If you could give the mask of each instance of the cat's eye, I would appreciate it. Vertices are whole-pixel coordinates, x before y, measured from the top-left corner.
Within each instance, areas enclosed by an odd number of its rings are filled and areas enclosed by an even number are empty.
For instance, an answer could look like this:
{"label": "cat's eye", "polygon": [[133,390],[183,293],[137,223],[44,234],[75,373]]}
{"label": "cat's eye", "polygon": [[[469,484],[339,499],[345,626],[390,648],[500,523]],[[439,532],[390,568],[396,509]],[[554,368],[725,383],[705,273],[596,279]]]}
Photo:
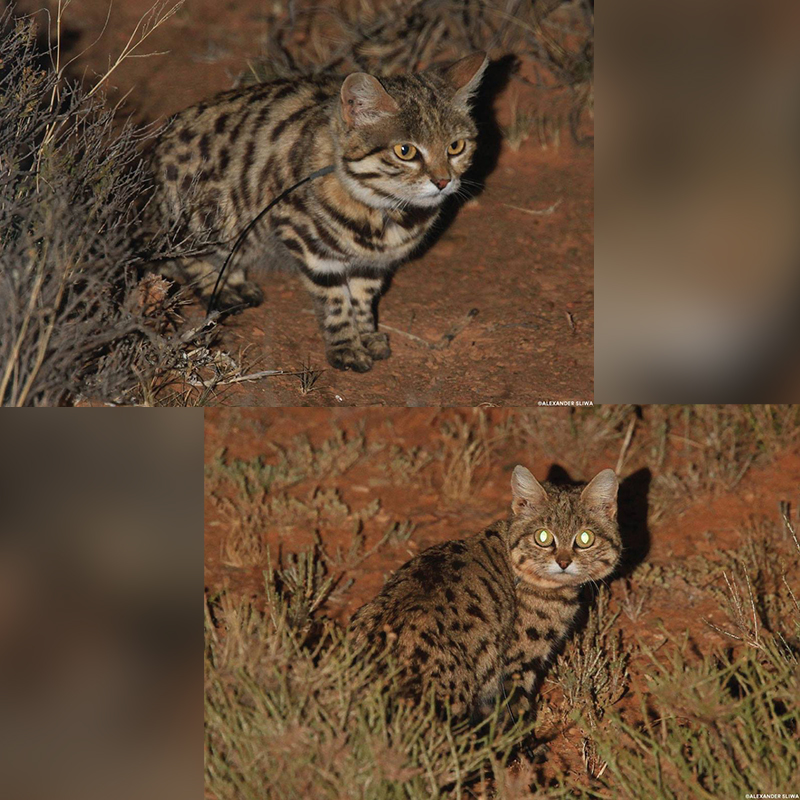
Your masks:
{"label": "cat's eye", "polygon": [[554,540],[553,534],[548,530],[544,529],[540,529],[535,533],[534,538],[537,544],[543,547],[546,547],[552,544]]}
{"label": "cat's eye", "polygon": [[395,154],[402,160],[412,160],[416,155],[417,149],[414,145],[407,143],[395,145],[393,149]]}
{"label": "cat's eye", "polygon": [[595,542],[595,534],[589,530],[582,530],[577,536],[575,540],[576,546],[580,548],[588,548]]}
{"label": "cat's eye", "polygon": [[465,140],[460,139],[453,142],[448,146],[447,151],[449,155],[458,155],[464,150],[465,146]]}

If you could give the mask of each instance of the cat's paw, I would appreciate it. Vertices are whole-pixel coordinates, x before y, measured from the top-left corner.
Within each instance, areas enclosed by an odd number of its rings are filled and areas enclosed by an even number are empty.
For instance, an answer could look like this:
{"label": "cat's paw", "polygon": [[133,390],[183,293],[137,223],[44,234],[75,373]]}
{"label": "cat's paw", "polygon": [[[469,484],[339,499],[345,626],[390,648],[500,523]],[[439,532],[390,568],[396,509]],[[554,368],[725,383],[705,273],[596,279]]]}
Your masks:
{"label": "cat's paw", "polygon": [[[257,285],[249,281],[242,281],[232,286],[225,285],[218,291],[214,305],[215,310],[223,312],[234,312],[260,305],[264,298],[263,293]],[[200,293],[205,305],[209,302],[211,295],[210,291]]]}
{"label": "cat's paw", "polygon": [[243,301],[249,306],[258,306],[263,302],[264,296],[260,287],[256,284],[250,281],[245,280],[233,288]]}
{"label": "cat's paw", "polygon": [[388,358],[391,354],[391,349],[389,343],[389,338],[387,334],[383,332],[372,332],[360,335],[362,343],[373,360],[380,360]]}
{"label": "cat's paw", "polygon": [[373,360],[369,353],[363,348],[359,347],[356,343],[351,342],[346,344],[328,349],[326,353],[327,359],[331,366],[337,369],[344,370],[350,369],[354,371],[362,373],[368,371],[372,368]]}

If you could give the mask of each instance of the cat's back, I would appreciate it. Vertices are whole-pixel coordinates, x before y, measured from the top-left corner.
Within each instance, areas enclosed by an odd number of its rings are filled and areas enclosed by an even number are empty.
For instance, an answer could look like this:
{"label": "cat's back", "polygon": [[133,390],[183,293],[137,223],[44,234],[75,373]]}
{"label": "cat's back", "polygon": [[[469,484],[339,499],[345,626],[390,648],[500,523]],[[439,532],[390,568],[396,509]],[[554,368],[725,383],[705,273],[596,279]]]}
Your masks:
{"label": "cat's back", "polygon": [[424,698],[432,690],[440,713],[447,707],[455,714],[469,713],[483,698],[494,696],[501,675],[505,645],[512,634],[515,612],[515,591],[502,524],[500,523],[468,539],[447,542],[424,551],[398,570],[375,599],[356,612],[351,623],[351,632],[357,643],[380,649],[388,646],[397,658],[402,693],[416,699]]}
{"label": "cat's back", "polygon": [[[328,75],[314,78],[281,79],[223,92],[175,114],[152,149],[152,164],[166,191],[185,192],[194,185],[205,188],[223,185],[232,191],[230,198],[232,206],[251,207],[254,199],[252,195],[258,184],[268,181],[277,173],[306,174],[310,154],[320,142],[319,130],[328,124],[332,105],[338,93],[340,79]],[[250,179],[256,167],[256,178]]]}
{"label": "cat's back", "polygon": [[207,135],[234,144],[255,134],[266,135],[268,139],[277,139],[282,131],[291,121],[292,116],[299,117],[301,112],[308,112],[327,104],[336,97],[341,79],[330,76],[279,79],[224,91],[177,112],[169,119],[167,128],[159,138],[158,148],[163,151],[171,143],[188,145],[196,141],[197,136]]}
{"label": "cat's back", "polygon": [[385,643],[387,634],[395,635],[400,646],[407,642],[417,644],[421,632],[428,631],[428,636],[447,643],[490,627],[496,632],[511,625],[515,603],[514,583],[508,560],[508,550],[503,533],[503,522],[497,524],[467,539],[450,541],[428,548],[398,569],[375,599],[358,610],[352,619],[351,628],[359,641],[379,645]]}

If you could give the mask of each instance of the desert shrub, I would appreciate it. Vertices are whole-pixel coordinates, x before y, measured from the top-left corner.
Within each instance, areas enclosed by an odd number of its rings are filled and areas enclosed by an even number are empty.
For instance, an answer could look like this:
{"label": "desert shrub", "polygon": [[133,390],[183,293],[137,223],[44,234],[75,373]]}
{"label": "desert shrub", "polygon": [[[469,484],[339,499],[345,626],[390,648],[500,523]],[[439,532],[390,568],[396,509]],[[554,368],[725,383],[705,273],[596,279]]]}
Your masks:
{"label": "desert shrub", "polygon": [[[0,16],[0,403],[11,406],[63,405],[82,398],[111,403],[142,402],[144,390],[184,358],[185,343],[173,333],[180,299],[169,296],[167,283],[153,277],[141,279],[142,258],[135,252],[141,198],[149,193],[147,172],[139,150],[143,133],[128,124],[118,125],[113,111],[106,108],[102,93],[71,83],[39,48],[33,22],[16,18],[9,9]],[[167,245],[168,233],[150,243],[152,250]]]}

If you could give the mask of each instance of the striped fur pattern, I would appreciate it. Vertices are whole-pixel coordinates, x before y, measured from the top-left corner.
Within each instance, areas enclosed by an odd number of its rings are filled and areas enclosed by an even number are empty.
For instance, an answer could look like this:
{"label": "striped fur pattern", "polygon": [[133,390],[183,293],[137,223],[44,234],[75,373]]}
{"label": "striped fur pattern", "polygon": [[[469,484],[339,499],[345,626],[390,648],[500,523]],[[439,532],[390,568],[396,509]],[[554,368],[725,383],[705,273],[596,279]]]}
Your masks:
{"label": "striped fur pattern", "polygon": [[[579,592],[581,584],[602,579],[614,570],[622,550],[616,518],[617,478],[611,469],[603,471],[586,486],[566,487],[539,484],[527,469],[517,466],[512,477],[512,514],[508,520],[500,521],[472,537],[431,547],[401,567],[375,599],[358,610],[351,621],[351,633],[358,644],[381,649],[391,645],[399,660],[403,692],[418,698],[432,691],[440,709],[448,704],[454,714],[485,714],[492,708],[505,678],[513,677],[527,694],[534,691],[555,654],[572,629],[580,605]],[[583,532],[592,533],[578,544]]]}
{"label": "striped fur pattern", "polygon": [[234,239],[272,199],[314,171],[333,164],[334,172],[304,184],[278,203],[248,236],[229,269],[220,299],[222,308],[258,304],[263,299],[259,288],[245,278],[248,266],[286,265],[298,270],[315,303],[325,341],[328,361],[336,368],[365,371],[390,353],[387,335],[377,330],[375,312],[389,272],[417,249],[435,221],[445,200],[459,190],[461,176],[472,161],[477,133],[469,105],[487,62],[484,53],[476,53],[449,66],[413,75],[379,78],[364,73],[275,81],[228,92],[179,113],[153,149],[161,215],[181,218],[191,232],[211,229],[220,245],[200,258],[171,262],[162,270],[171,277],[190,281],[207,297]]}

